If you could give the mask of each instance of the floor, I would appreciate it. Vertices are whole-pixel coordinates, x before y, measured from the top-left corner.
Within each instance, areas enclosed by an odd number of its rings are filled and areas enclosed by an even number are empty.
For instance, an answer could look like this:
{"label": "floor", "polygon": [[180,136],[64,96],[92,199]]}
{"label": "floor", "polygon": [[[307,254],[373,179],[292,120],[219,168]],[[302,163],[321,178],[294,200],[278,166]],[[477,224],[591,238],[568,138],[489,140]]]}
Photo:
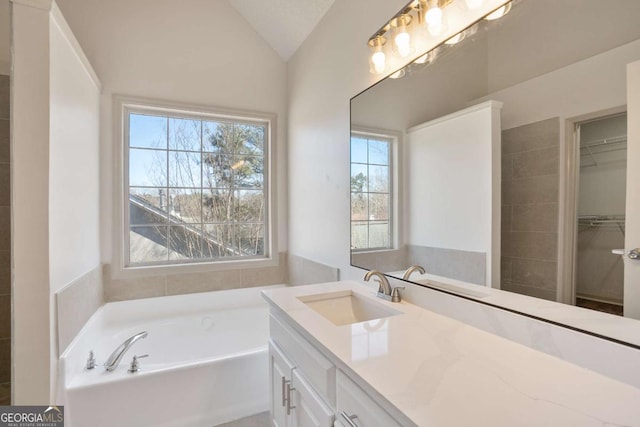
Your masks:
{"label": "floor", "polygon": [[588,299],[576,298],[576,306],[590,309],[621,316],[623,315],[623,306],[619,305],[608,303],[589,300]]}
{"label": "floor", "polygon": [[264,412],[255,415],[227,423],[222,424],[214,427],[268,427],[272,424],[270,424],[269,412]]}

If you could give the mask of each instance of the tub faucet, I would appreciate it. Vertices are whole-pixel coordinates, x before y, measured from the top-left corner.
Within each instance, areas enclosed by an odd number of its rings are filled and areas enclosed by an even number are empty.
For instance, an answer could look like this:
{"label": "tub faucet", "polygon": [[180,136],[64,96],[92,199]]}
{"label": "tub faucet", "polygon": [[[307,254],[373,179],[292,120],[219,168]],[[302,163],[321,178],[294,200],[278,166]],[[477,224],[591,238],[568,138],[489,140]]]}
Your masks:
{"label": "tub faucet", "polygon": [[388,281],[384,274],[376,270],[369,270],[365,275],[363,280],[368,281],[374,276],[378,277],[375,280],[379,285],[377,296],[381,298],[390,300],[392,292],[391,286]]}
{"label": "tub faucet", "polygon": [[409,279],[411,275],[414,271],[418,271],[421,274],[425,274],[425,270],[422,266],[418,265],[413,265],[406,269],[402,277],[403,280],[409,280]]}
{"label": "tub faucet", "polygon": [[140,339],[146,338],[148,334],[146,330],[131,337],[124,341],[121,345],[117,347],[107,360],[104,365],[105,369],[110,372],[115,370],[119,364],[121,360],[124,355],[133,344]]}

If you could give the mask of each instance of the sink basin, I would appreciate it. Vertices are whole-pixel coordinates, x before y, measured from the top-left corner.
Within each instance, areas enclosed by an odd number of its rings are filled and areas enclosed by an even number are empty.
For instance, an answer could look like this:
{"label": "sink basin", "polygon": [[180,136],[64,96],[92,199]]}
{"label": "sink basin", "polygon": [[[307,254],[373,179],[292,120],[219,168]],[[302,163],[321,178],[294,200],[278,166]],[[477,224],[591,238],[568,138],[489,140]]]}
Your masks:
{"label": "sink basin", "polygon": [[299,300],[318,313],[336,325],[345,325],[388,317],[400,314],[403,312],[392,309],[384,305],[366,298],[349,290],[342,291],[302,296],[298,297]]}

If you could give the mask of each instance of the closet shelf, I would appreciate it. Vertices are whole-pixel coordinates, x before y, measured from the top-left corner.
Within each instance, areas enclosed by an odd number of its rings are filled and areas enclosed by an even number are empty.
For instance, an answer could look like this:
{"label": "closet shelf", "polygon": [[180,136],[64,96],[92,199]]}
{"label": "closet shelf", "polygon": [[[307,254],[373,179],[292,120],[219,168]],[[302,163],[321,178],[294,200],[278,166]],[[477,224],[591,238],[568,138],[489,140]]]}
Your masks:
{"label": "closet shelf", "polygon": [[578,217],[578,223],[579,227],[583,230],[597,227],[602,228],[610,227],[619,229],[624,236],[625,228],[625,215],[583,215]]}
{"label": "closet shelf", "polygon": [[587,167],[598,166],[599,164],[596,156],[617,151],[627,150],[627,135],[622,135],[620,136],[592,141],[580,145],[580,157],[588,157],[592,163],[588,164],[581,161],[581,167]]}

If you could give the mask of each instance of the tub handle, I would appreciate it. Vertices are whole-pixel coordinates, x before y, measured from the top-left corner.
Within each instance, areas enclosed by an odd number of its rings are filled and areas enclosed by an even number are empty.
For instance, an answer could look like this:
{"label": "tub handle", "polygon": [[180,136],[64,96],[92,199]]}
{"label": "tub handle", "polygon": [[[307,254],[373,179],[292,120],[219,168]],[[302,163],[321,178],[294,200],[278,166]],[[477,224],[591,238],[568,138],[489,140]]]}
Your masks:
{"label": "tub handle", "polygon": [[148,357],[149,355],[150,354],[146,354],[142,355],[134,355],[130,365],[130,368],[128,370],[129,373],[135,373],[139,371],[140,370],[139,366],[138,359]]}

